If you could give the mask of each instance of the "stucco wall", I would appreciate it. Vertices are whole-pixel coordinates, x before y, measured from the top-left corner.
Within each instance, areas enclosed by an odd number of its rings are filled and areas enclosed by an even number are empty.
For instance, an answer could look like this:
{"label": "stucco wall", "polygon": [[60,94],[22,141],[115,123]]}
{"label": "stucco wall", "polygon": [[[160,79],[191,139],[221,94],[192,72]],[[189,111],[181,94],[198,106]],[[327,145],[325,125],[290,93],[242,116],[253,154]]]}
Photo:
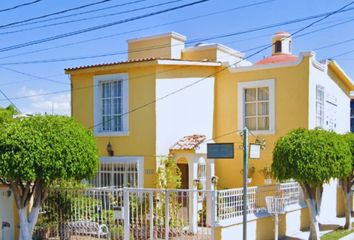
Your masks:
{"label": "stucco wall", "polygon": [[[142,67],[140,68],[118,68],[105,71],[100,71],[96,70],[91,73],[74,75],[72,77],[72,116],[88,128],[94,126],[93,115],[93,75],[101,74],[128,73],[128,107],[130,111],[139,108],[148,102],[152,102],[155,98],[155,67]],[[96,137],[96,141],[98,146],[100,156],[107,156],[106,145],[111,141],[115,156],[144,156],[144,168],[148,174],[144,174],[144,187],[153,187],[155,178],[154,173],[156,168],[155,159],[155,104],[151,104],[129,114],[129,127],[127,136],[104,136]]]}
{"label": "stucco wall", "polygon": [[[239,134],[238,113],[238,102],[243,101],[242,97],[238,96],[238,83],[243,82],[273,79],[275,84],[275,129],[274,134],[259,136],[266,140],[266,149],[261,151],[261,158],[257,160],[250,160],[249,165],[256,168],[251,185],[264,185],[263,177],[259,172],[264,166],[272,164],[272,153],[275,141],[280,137],[292,130],[301,127],[306,128],[308,124],[308,101],[309,61],[306,56],[299,64],[291,67],[268,68],[248,71],[241,68],[236,71],[223,71],[217,75],[215,90],[215,107],[214,134],[217,142],[235,142],[235,159],[217,159],[215,164],[216,168],[216,175],[219,176],[219,188],[232,188],[242,186],[242,176],[240,172],[243,167],[242,164],[242,140]],[[251,134],[249,140],[250,144],[255,141],[255,134]],[[218,138],[216,137],[224,135],[224,137]]]}

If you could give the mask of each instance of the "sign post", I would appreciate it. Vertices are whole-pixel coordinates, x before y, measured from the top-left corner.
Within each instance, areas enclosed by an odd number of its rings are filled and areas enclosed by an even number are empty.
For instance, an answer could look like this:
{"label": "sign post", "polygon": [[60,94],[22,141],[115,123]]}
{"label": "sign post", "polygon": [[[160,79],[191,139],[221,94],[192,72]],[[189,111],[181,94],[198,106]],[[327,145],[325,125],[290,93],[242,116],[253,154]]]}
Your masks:
{"label": "sign post", "polygon": [[248,174],[248,134],[249,132],[246,126],[243,130],[243,170],[244,168],[243,175],[243,240],[247,240],[247,194]]}

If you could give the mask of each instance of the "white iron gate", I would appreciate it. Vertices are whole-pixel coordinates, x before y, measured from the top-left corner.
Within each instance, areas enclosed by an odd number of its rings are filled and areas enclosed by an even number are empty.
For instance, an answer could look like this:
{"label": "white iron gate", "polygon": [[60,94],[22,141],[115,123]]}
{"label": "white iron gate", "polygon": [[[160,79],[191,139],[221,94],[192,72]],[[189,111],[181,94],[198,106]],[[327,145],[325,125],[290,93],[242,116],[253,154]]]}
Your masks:
{"label": "white iron gate", "polygon": [[142,189],[128,188],[122,189],[100,188],[85,189],[55,190],[51,192],[41,212],[35,232],[35,239],[47,239],[51,238],[68,239],[100,239],[128,240],[157,239],[213,239],[213,223],[215,223],[215,208],[207,210],[207,201],[214,201],[211,205],[215,207],[215,192],[203,190],[180,190]]}

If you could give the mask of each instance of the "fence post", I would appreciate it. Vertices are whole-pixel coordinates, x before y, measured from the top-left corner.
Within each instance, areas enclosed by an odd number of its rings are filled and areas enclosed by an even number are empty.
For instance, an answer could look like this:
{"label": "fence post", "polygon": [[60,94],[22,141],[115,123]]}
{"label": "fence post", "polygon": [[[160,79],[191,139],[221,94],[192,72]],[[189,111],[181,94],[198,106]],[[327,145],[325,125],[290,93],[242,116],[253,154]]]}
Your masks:
{"label": "fence post", "polygon": [[153,231],[154,228],[153,221],[153,193],[151,190],[149,193],[149,210],[150,214],[149,218],[150,224],[150,240],[153,240],[154,236]]}
{"label": "fence post", "polygon": [[216,203],[217,205],[217,190],[212,190],[211,195],[211,240],[214,240],[215,238],[215,228],[217,216],[217,211],[216,213],[217,208]]}
{"label": "fence post", "polygon": [[124,220],[124,240],[129,240],[130,238],[130,223],[129,214],[130,216],[129,207],[129,193],[128,189],[124,189],[123,192],[123,198]]}
{"label": "fence post", "polygon": [[165,239],[168,240],[169,238],[169,222],[170,218],[169,213],[169,191],[167,190],[165,190]]}

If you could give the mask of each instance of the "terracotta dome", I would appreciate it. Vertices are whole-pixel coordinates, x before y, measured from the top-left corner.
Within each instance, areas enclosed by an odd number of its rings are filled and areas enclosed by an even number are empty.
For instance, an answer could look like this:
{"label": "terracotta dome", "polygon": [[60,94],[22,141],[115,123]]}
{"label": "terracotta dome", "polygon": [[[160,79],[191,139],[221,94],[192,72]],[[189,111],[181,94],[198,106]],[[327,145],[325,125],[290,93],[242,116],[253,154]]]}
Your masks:
{"label": "terracotta dome", "polygon": [[278,54],[280,55],[275,55],[268,57],[265,58],[257,62],[256,65],[266,64],[275,63],[291,62],[295,62],[298,58],[297,56],[290,54]]}

